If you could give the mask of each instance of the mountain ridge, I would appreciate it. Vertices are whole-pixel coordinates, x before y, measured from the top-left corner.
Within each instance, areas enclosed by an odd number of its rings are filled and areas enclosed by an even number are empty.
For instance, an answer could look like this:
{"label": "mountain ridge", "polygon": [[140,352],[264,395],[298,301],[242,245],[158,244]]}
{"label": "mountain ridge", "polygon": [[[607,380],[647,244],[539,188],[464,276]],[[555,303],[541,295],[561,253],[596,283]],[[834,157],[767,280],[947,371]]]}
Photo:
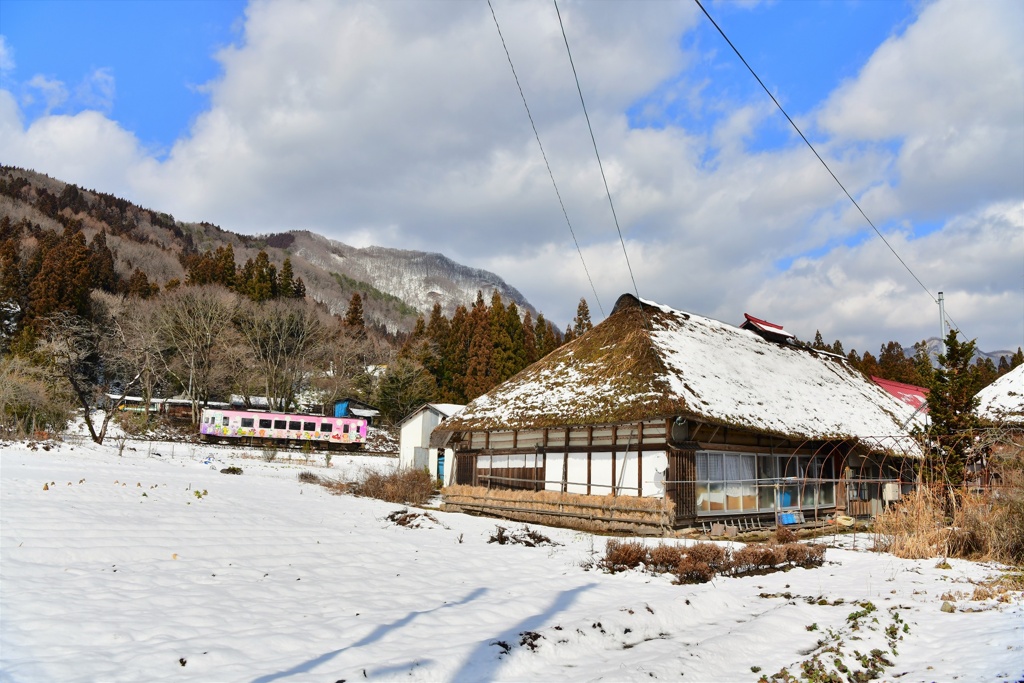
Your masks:
{"label": "mountain ridge", "polygon": [[208,222],[183,222],[166,213],[142,207],[112,195],[79,187],[31,170],[0,165],[0,215],[15,223],[23,220],[44,230],[62,232],[65,226],[76,223],[88,240],[103,230],[114,257],[114,268],[126,280],[137,267],[162,288],[171,280],[186,281],[185,258],[230,245],[239,267],[263,249],[278,270],[289,257],[295,276],[304,280],[307,296],[326,306],[333,314],[344,314],[355,291],[364,296],[364,317],[393,333],[410,331],[419,315],[427,316],[436,302],[449,318],[460,304],[470,308],[479,290],[488,301],[496,290],[507,304],[514,301],[521,312],[538,312],[515,287],[493,272],[460,264],[444,254],[376,246],[358,248],[308,230],[299,229],[267,234],[247,235],[227,230]]}

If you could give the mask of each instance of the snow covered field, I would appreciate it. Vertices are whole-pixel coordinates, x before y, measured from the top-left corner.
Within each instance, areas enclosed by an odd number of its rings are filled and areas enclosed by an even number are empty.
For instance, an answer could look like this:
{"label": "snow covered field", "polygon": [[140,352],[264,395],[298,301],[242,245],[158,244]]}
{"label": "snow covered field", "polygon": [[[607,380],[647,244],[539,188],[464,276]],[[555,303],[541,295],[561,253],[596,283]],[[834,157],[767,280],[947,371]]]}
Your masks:
{"label": "snow covered field", "polygon": [[[604,550],[605,539],[585,533],[534,527],[561,545],[546,547],[489,544],[498,521],[433,511],[418,529],[396,525],[386,518],[402,506],[330,493],[295,477],[304,468],[331,475],[353,475],[362,467],[394,468],[395,459],[337,455],[331,469],[243,456],[236,451],[166,443],[131,442],[121,458],[114,446],[62,445],[47,452],[12,443],[0,447],[0,681],[359,681],[363,680],[456,681],[606,680],[753,681],[787,667],[792,674],[820,648],[835,646],[821,661],[839,658],[852,670],[861,668],[857,657],[878,648],[890,662],[881,679],[905,681],[1020,681],[1024,675],[1024,608],[1019,592],[1007,602],[970,600],[976,583],[998,574],[998,568],[953,560],[951,569],[938,569],[935,560],[908,561],[863,550],[870,538],[841,538],[844,548],[829,548],[826,566],[688,586],[637,571],[613,575],[583,567]],[[243,467],[242,477],[219,473],[227,464]],[[944,595],[957,606],[954,614],[941,611]],[[213,452],[218,470],[202,461]]]}

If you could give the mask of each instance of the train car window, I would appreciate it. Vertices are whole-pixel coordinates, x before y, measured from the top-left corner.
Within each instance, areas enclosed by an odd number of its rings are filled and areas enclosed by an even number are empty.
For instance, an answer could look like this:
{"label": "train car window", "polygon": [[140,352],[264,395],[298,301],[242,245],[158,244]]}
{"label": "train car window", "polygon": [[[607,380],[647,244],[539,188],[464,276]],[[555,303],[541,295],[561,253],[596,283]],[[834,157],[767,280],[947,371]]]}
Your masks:
{"label": "train car window", "polygon": [[260,419],[259,422],[259,427],[262,428],[270,428],[272,423],[273,422],[269,419]]}
{"label": "train car window", "polygon": [[228,426],[229,422],[229,418],[226,416],[222,418],[222,425],[224,426]]}
{"label": "train car window", "polygon": [[316,431],[316,422],[303,422],[303,431]]}
{"label": "train car window", "polygon": [[326,433],[332,432],[333,425],[329,423],[321,423],[320,427],[320,431]]}
{"label": "train car window", "polygon": [[346,422],[343,426],[343,433],[347,434],[349,433],[350,425],[347,423]]}
{"label": "train car window", "polygon": [[301,423],[298,421],[288,421],[288,430],[299,431],[301,428]]}
{"label": "train car window", "polygon": [[287,429],[287,422],[284,420],[274,420],[274,429]]}
{"label": "train car window", "polygon": [[254,418],[241,418],[241,426],[244,428],[250,428],[254,426]]}

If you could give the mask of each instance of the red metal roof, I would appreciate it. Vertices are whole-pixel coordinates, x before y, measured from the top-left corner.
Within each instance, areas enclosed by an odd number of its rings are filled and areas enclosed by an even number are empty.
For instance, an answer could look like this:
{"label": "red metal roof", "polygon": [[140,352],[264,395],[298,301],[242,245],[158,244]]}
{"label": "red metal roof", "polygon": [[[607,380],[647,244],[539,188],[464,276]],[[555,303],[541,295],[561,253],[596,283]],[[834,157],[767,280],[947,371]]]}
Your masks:
{"label": "red metal roof", "polygon": [[744,328],[751,325],[769,334],[778,335],[785,337],[793,337],[794,335],[784,330],[782,326],[750,315],[744,312],[746,322],[739,327]]}
{"label": "red metal roof", "polygon": [[927,400],[929,389],[918,386],[872,376],[871,380],[899,400],[916,409],[920,409],[924,406],[923,412],[927,412]]}

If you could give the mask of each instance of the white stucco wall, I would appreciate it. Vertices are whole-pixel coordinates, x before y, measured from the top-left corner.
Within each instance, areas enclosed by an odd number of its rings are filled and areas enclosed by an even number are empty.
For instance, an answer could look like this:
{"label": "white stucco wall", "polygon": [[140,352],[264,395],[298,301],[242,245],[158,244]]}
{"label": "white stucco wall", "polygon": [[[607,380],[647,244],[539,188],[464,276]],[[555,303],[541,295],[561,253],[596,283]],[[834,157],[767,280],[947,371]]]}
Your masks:
{"label": "white stucco wall", "polygon": [[[403,423],[400,430],[400,446],[399,450],[400,466],[404,468],[426,468],[432,477],[438,477],[438,449],[429,447],[429,441],[432,430],[442,422],[443,418],[438,412],[427,406],[422,409]],[[449,449],[446,453],[443,473],[444,477],[443,486],[450,483],[453,464]]]}

